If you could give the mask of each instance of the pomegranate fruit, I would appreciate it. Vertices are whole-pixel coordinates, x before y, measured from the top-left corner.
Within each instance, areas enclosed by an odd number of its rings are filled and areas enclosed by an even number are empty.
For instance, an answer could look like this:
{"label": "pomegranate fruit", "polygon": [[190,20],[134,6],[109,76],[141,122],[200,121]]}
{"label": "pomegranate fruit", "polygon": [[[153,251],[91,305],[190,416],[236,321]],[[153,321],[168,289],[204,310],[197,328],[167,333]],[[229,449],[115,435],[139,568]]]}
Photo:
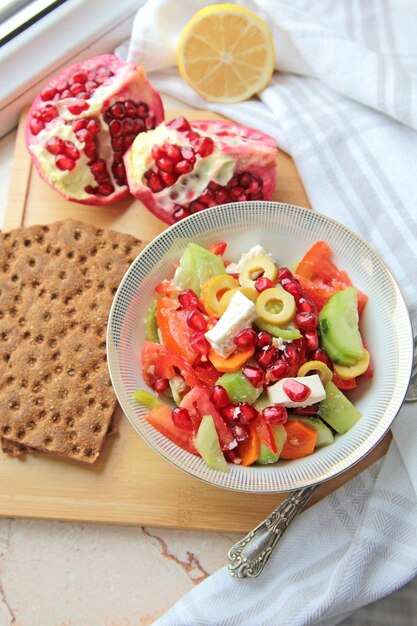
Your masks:
{"label": "pomegranate fruit", "polygon": [[276,145],[274,139],[262,132],[229,122],[217,120],[187,122],[186,118],[180,117],[167,124],[160,124],[156,129],[137,137],[125,155],[124,160],[130,190],[152,213],[170,225],[191,214],[213,206],[238,201],[270,199],[275,189],[276,177]]}
{"label": "pomegranate fruit", "polygon": [[66,69],[51,80],[35,99],[29,112],[25,130],[26,143],[39,175],[65,198],[86,204],[98,205],[111,203],[127,195],[128,191],[123,155],[138,134],[156,127],[164,118],[163,106],[159,95],[148,82],[143,68],[125,62],[113,55],[102,55],[87,60]]}

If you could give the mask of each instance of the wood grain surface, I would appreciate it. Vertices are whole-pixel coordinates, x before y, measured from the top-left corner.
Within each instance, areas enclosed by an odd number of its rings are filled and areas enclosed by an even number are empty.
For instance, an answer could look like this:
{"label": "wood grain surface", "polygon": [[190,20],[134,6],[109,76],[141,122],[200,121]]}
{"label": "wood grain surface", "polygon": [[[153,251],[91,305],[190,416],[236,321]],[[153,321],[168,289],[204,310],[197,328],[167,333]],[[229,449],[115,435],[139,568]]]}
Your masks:
{"label": "wood grain surface", "polygon": [[[285,494],[256,495],[233,492],[210,486],[187,475],[160,457],[140,438],[118,407],[116,411],[117,434],[108,438],[98,462],[89,466],[41,453],[30,454],[24,461],[0,455],[0,516],[69,520],[244,532],[256,525],[285,498]],[[135,235],[145,241],[149,241],[164,229],[165,224],[153,216],[137,201],[130,198],[109,207],[89,207],[66,201],[40,179],[33,168],[24,143],[24,112],[18,131],[4,226],[5,230],[37,223],[48,223],[70,217]],[[280,151],[277,158],[278,178],[273,200],[311,207],[292,158]],[[320,486],[311,500],[312,504],[343,484],[386,453],[391,435],[387,435],[365,459],[346,472]],[[168,118],[185,113],[190,119],[219,118],[216,114],[196,111],[167,111]]]}

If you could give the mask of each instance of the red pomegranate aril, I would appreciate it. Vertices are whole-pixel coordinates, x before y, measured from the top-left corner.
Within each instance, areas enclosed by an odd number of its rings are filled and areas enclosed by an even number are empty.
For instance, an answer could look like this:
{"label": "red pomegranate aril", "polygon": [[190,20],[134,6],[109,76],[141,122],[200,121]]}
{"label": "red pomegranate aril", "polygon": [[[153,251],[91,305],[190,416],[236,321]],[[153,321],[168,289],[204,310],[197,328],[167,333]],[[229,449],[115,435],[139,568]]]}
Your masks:
{"label": "red pomegranate aril", "polygon": [[[230,405],[230,400],[227,392],[225,388],[220,385],[215,385],[212,390],[211,397],[212,402],[219,408],[224,409]],[[234,411],[234,407],[233,408]]]}
{"label": "red pomegranate aril", "polygon": [[176,222],[177,221],[178,221],[187,217],[191,215],[191,211],[187,209],[184,207],[180,207],[174,212],[173,216]]}
{"label": "red pomegranate aril", "polygon": [[299,312],[306,313],[306,312],[310,313],[315,313],[316,308],[314,304],[308,300],[303,297],[298,300],[297,305],[297,311]]}
{"label": "red pomegranate aril", "polygon": [[54,119],[58,116],[58,110],[55,106],[51,105],[46,105],[41,111],[41,118],[44,123],[48,123]]}
{"label": "red pomegranate aril", "polygon": [[264,348],[264,347],[272,345],[272,335],[266,331],[259,331],[257,334],[256,344],[257,348]]}
{"label": "red pomegranate aril", "polygon": [[287,344],[284,349],[284,354],[286,361],[290,364],[291,364],[295,363],[298,359],[298,352],[296,346],[292,344]]}
{"label": "red pomegranate aril", "polygon": [[132,100],[126,100],[124,104],[125,108],[126,115],[131,118],[136,118],[137,114],[137,107],[136,103]]}
{"label": "red pomegranate aril", "polygon": [[118,119],[122,119],[124,118],[126,113],[125,112],[124,104],[121,102],[117,102],[110,107],[110,111],[113,117],[114,118]]}
{"label": "red pomegranate aril", "polygon": [[254,421],[259,415],[259,414],[255,407],[250,404],[246,402],[240,402],[239,405],[240,412],[239,419],[240,424],[248,424]]}
{"label": "red pomegranate aril", "polygon": [[243,187],[237,186],[230,188],[230,195],[235,199],[237,199],[243,191]]}
{"label": "red pomegranate aril", "polygon": [[273,364],[277,359],[279,355],[278,351],[275,347],[271,345],[272,346],[266,346],[259,351],[257,353],[255,358],[259,365],[260,365],[265,369]]}
{"label": "red pomegranate aril", "polygon": [[284,381],[282,388],[290,400],[294,402],[302,402],[306,400],[311,394],[311,389],[306,385],[298,381],[291,379],[287,379],[289,380]]}
{"label": "red pomegranate aril", "polygon": [[244,424],[237,424],[232,427],[232,431],[235,438],[238,442],[242,442],[248,439],[250,435],[250,431],[248,426]]}
{"label": "red pomegranate aril", "polygon": [[224,417],[228,423],[232,423],[237,420],[235,420],[235,412],[237,407],[234,406],[230,404],[230,405],[223,407],[221,412]]}
{"label": "red pomegranate aril", "polygon": [[292,272],[286,267],[280,267],[278,271],[277,278],[277,282],[281,283],[283,279],[291,279],[293,276]]}
{"label": "red pomegranate aril", "polygon": [[211,345],[202,332],[197,332],[190,336],[190,345],[192,349],[196,352],[201,355],[208,355],[211,349]]}
{"label": "red pomegranate aril", "polygon": [[286,408],[282,406],[271,406],[265,407],[262,411],[262,416],[264,420],[268,423],[277,424],[285,424],[288,419],[288,414]]}
{"label": "red pomegranate aril", "polygon": [[252,175],[248,172],[244,172],[246,173],[241,174],[238,179],[239,185],[246,189],[250,186],[253,180],[253,179]]}
{"label": "red pomegranate aril", "polygon": [[181,161],[182,157],[182,156],[180,148],[177,146],[169,144],[168,143],[165,147],[165,152],[167,156],[175,162]]}
{"label": "red pomegranate aril", "polygon": [[100,159],[95,162],[95,163],[91,165],[91,171],[95,177],[103,174],[107,174],[107,166],[105,161]]}
{"label": "red pomegranate aril", "polygon": [[81,130],[76,131],[76,135],[79,141],[85,143],[90,143],[93,139],[93,135],[85,128],[79,129]]}
{"label": "red pomegranate aril", "polygon": [[144,103],[140,103],[137,107],[137,115],[142,118],[144,118],[148,115],[149,111],[149,109],[148,105]]}
{"label": "red pomegranate aril", "polygon": [[93,118],[88,121],[87,125],[87,129],[90,133],[94,135],[98,133],[101,129],[101,126],[98,120],[97,120]]}
{"label": "red pomegranate aril", "polygon": [[190,209],[193,213],[198,212],[207,208],[203,203],[198,201],[195,201],[190,204]]}
{"label": "red pomegranate aril", "polygon": [[195,145],[195,142],[200,139],[200,135],[197,133],[193,131],[191,131],[187,133],[187,137],[189,141]]}
{"label": "red pomegranate aril", "polygon": [[81,130],[86,128],[88,123],[86,119],[78,119],[80,120],[75,120],[71,122],[72,127],[74,131],[76,134]]}
{"label": "red pomegranate aril", "polygon": [[162,172],[161,171],[160,176],[163,182],[166,186],[171,186],[177,179],[177,175],[164,172]]}
{"label": "red pomegranate aril", "polygon": [[175,130],[180,131],[187,131],[191,130],[191,128],[189,122],[183,117],[181,116],[177,118],[168,123],[167,126]]}
{"label": "red pomegranate aril", "polygon": [[41,91],[40,96],[43,101],[45,101],[52,100],[58,92],[56,88],[51,86],[47,86]]}
{"label": "red pomegranate aril", "polygon": [[75,104],[68,105],[68,110],[74,115],[78,115],[89,108],[89,105],[83,100],[79,100],[74,103]]}
{"label": "red pomegranate aril", "polygon": [[256,279],[255,284],[255,289],[260,293],[266,290],[267,289],[274,288],[275,286],[271,279],[263,276]]}
{"label": "red pomegranate aril", "polygon": [[320,405],[321,404],[317,403],[312,405],[304,407],[296,407],[292,409],[293,413],[304,416],[315,416],[319,413]]}
{"label": "red pomegranate aril", "polygon": [[333,370],[333,366],[332,362],[323,348],[318,348],[312,355],[312,360],[317,360],[322,362],[326,364],[329,369]]}
{"label": "red pomegranate aril", "polygon": [[80,154],[78,150],[72,142],[68,141],[64,143],[64,154],[75,161],[79,158]]}
{"label": "red pomegranate aril", "polygon": [[263,386],[265,381],[265,376],[263,371],[259,368],[251,365],[247,365],[242,368],[242,372],[246,379],[256,388]]}
{"label": "red pomegranate aril", "polygon": [[55,161],[56,165],[60,170],[65,171],[70,171],[74,169],[75,165],[75,161],[65,156],[58,156]]}
{"label": "red pomegranate aril", "polygon": [[159,170],[163,172],[170,173],[172,173],[174,168],[174,164],[172,160],[168,157],[164,156],[161,157],[156,159],[156,164]]}
{"label": "red pomegranate aril", "polygon": [[203,314],[199,310],[195,309],[188,314],[186,321],[189,327],[197,331],[204,333],[207,329],[207,322]]}
{"label": "red pomegranate aril", "polygon": [[303,295],[303,294],[299,281],[293,278],[291,279],[283,279],[281,284],[284,289],[293,296],[296,301],[297,302]]}
{"label": "red pomegranate aril", "polygon": [[236,346],[241,349],[246,349],[250,347],[254,346],[257,340],[257,334],[253,329],[249,328],[245,328],[240,331],[234,336],[233,340]]}
{"label": "red pomegranate aril", "polygon": [[70,77],[69,82],[69,84],[80,83],[84,84],[87,80],[87,74],[84,72],[76,72]]}
{"label": "red pomegranate aril", "polygon": [[97,147],[94,143],[90,143],[85,145],[84,150],[85,155],[90,159],[90,164],[96,160],[97,156]]}
{"label": "red pomegranate aril", "polygon": [[74,83],[70,88],[71,93],[76,96],[78,95],[78,93],[84,92],[85,88],[85,87],[83,84],[79,83]]}
{"label": "red pomegranate aril", "polygon": [[154,391],[159,394],[164,392],[168,387],[169,386],[169,382],[167,379],[159,378],[154,381],[153,386]]}
{"label": "red pomegranate aril", "polygon": [[112,137],[120,137],[123,131],[122,123],[119,119],[114,119],[110,121],[109,126],[110,133]]}
{"label": "red pomegranate aril", "polygon": [[216,203],[220,204],[224,204],[229,201],[229,196],[227,192],[224,190],[217,190],[214,195]]}
{"label": "red pomegranate aril", "polygon": [[127,117],[123,119],[122,122],[123,133],[127,134],[131,134],[133,131],[133,120]]}
{"label": "red pomegranate aril", "polygon": [[173,409],[171,414],[173,423],[177,427],[185,429],[192,429],[192,420],[190,415],[187,409],[178,406]]}
{"label": "red pomegranate aril", "polygon": [[207,156],[211,155],[214,149],[214,143],[212,139],[208,137],[204,137],[196,140],[195,147],[197,153],[203,158],[207,157]]}
{"label": "red pomegranate aril", "polygon": [[112,171],[115,177],[120,179],[125,178],[125,169],[123,163],[119,162],[120,163],[113,163],[112,167]]}
{"label": "red pomegranate aril", "polygon": [[133,120],[133,131],[135,135],[136,135],[145,130],[145,125],[142,119],[138,118]]}
{"label": "red pomegranate aril", "polygon": [[271,382],[276,381],[286,376],[288,369],[288,365],[286,361],[282,358],[280,358],[272,365],[267,369],[267,377]]}
{"label": "red pomegranate aril", "polygon": [[189,309],[196,309],[200,306],[200,302],[198,297],[192,289],[186,289],[179,294],[178,297],[179,302],[182,308]]}
{"label": "red pomegranate aril", "polygon": [[57,137],[50,137],[52,138],[48,139],[45,145],[48,152],[54,155],[63,154],[65,145],[63,140],[61,138]]}
{"label": "red pomegranate aril", "polygon": [[193,164],[189,161],[184,159],[175,164],[175,172],[181,175],[181,174],[185,174],[191,172],[193,168]]}
{"label": "red pomegranate aril", "polygon": [[309,331],[313,331],[317,328],[318,324],[318,320],[317,316],[313,313],[309,312],[300,312],[296,314],[294,321],[297,327],[302,330]]}
{"label": "red pomegranate aril", "polygon": [[195,158],[193,149],[188,147],[182,147],[181,150],[182,158],[185,160],[195,161]]}
{"label": "red pomegranate aril", "polygon": [[111,182],[103,182],[105,183],[101,183],[98,187],[98,191],[100,195],[107,196],[113,193],[114,191],[114,187]]}
{"label": "red pomegranate aril", "polygon": [[159,175],[153,172],[147,182],[148,187],[155,193],[157,193],[163,189],[164,188],[164,184],[162,180]]}
{"label": "red pomegranate aril", "polygon": [[311,330],[313,331],[307,331],[304,333],[304,337],[306,341],[307,347],[310,352],[312,352],[318,349],[319,343],[319,339],[318,334],[316,330]]}

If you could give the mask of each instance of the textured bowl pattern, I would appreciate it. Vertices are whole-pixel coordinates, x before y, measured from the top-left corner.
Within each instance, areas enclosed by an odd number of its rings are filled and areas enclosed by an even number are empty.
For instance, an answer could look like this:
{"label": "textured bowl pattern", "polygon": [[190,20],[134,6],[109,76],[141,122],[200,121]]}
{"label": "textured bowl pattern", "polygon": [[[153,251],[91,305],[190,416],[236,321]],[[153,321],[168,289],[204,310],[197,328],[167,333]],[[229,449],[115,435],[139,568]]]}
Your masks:
{"label": "textured bowl pattern", "polygon": [[[378,443],[389,428],[401,405],[407,389],[411,370],[413,347],[411,323],[403,297],[393,277],[379,256],[357,235],[337,222],[305,208],[271,202],[246,202],[216,207],[191,216],[167,229],[144,249],[129,268],[115,296],[109,319],[107,341],[108,361],[114,389],[124,412],[138,433],[162,456],[189,474],[220,487],[249,492],[280,492],[315,484],[339,474],[361,459]],[[226,257],[233,260],[254,244],[261,244],[273,254],[280,265],[293,266],[313,243],[321,239],[325,240],[333,250],[336,264],[348,272],[354,284],[370,297],[362,319],[363,332],[373,357],[375,372],[373,379],[362,385],[349,396],[364,416],[347,434],[337,437],[334,443],[303,459],[264,466],[246,468],[231,464],[229,473],[210,470],[202,459],[180,449],[153,428],[144,418],[146,411],[131,398],[137,388],[147,388],[141,377],[140,351],[144,340],[144,318],[148,307],[154,296],[153,289],[157,283],[173,274],[174,266],[189,240],[205,246],[221,240],[228,243]]]}

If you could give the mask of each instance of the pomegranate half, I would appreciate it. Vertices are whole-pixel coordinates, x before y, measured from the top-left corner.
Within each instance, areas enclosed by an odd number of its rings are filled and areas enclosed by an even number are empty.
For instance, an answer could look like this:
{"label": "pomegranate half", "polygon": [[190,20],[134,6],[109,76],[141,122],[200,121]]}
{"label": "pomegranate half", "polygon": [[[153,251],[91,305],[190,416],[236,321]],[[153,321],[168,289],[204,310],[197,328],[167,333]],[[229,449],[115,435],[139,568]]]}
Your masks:
{"label": "pomegranate half", "polygon": [[181,116],[167,124],[163,123],[153,130],[136,138],[124,157],[128,183],[131,193],[137,198],[153,213],[170,225],[191,214],[216,205],[245,200],[269,200],[276,186],[276,144],[274,139],[262,132],[233,123],[219,120],[195,121],[191,123]]}
{"label": "pomegranate half", "polygon": [[113,55],[102,55],[87,60],[66,69],[51,80],[36,98],[29,112],[25,130],[26,142],[36,168],[42,178],[67,199],[86,204],[96,205],[109,204],[127,195],[128,191],[123,156],[138,134],[154,128],[165,118],[161,98],[148,81],[143,68],[125,62]]}

